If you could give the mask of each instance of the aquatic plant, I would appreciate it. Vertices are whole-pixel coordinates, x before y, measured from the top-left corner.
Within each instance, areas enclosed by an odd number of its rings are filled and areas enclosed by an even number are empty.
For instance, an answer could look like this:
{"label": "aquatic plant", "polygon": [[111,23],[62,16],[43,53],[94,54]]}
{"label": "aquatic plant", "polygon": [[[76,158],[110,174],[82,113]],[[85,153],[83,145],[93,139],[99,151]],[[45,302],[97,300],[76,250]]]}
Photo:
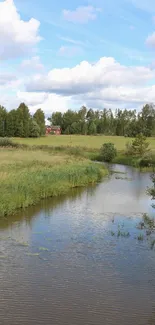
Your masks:
{"label": "aquatic plant", "polygon": [[140,241],[143,241],[144,239],[144,235],[143,234],[139,234],[137,238],[139,242]]}
{"label": "aquatic plant", "polygon": [[42,251],[49,251],[49,249],[44,247],[39,247],[39,250]]}
{"label": "aquatic plant", "polygon": [[153,249],[155,245],[155,239],[151,241],[151,249]]}
{"label": "aquatic plant", "polygon": [[151,229],[155,228],[155,221],[152,217],[151,219],[148,214],[144,213],[143,215],[143,219],[145,227],[147,227]]}
{"label": "aquatic plant", "polygon": [[124,232],[119,229],[117,235],[117,237],[129,237],[130,235],[131,234],[127,231],[128,232]]}

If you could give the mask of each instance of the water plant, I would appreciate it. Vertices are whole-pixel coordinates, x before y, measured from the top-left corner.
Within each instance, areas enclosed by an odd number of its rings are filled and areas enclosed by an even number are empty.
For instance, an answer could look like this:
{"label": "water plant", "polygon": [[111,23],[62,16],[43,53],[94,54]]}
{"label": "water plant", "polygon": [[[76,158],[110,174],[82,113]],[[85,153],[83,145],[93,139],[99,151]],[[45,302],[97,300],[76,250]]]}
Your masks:
{"label": "water plant", "polygon": [[143,241],[144,239],[144,235],[143,234],[139,234],[137,238],[139,242],[140,241]]}
{"label": "water plant", "polygon": [[151,219],[148,214],[144,213],[143,215],[143,219],[145,227],[147,227],[151,229],[155,228],[155,221],[152,217]]}
{"label": "water plant", "polygon": [[117,235],[117,237],[129,237],[130,235],[130,233],[128,231],[124,232],[119,229]]}
{"label": "water plant", "polygon": [[155,245],[155,239],[151,241],[151,249],[153,249]]}
{"label": "water plant", "polygon": [[44,247],[39,247],[39,250],[42,251],[49,251],[49,249]]}

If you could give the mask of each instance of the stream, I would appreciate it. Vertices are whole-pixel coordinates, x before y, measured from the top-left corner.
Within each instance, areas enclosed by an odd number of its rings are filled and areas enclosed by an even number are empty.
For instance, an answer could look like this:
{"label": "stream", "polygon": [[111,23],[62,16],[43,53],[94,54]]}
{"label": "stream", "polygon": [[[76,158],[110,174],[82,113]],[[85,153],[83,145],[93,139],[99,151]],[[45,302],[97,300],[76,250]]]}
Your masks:
{"label": "stream", "polygon": [[65,196],[44,200],[38,205],[17,213],[12,217],[0,220],[0,325],[135,325],[155,325],[155,247],[151,250],[151,241],[154,237],[144,235],[144,240],[138,240],[138,236],[143,232],[137,227],[142,218],[143,213],[153,214],[152,203],[146,192],[147,187],[151,185],[150,174],[141,172],[128,166],[113,165],[109,168],[115,172],[95,186],[79,189],[73,189]]}

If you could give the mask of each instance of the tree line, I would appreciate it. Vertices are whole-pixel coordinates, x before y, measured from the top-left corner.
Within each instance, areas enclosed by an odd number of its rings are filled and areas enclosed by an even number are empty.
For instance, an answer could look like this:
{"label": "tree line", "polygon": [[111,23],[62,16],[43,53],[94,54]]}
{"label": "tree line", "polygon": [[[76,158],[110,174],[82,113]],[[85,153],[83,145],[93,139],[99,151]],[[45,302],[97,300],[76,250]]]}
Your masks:
{"label": "tree line", "polygon": [[[146,104],[138,114],[136,110],[118,109],[114,112],[110,109],[97,110],[87,109],[84,105],[78,112],[70,109],[64,113],[56,111],[48,119],[50,124],[56,126],[60,126],[63,134],[73,134],[94,135],[98,134],[134,137],[138,134],[142,134],[147,137],[155,136],[155,107],[151,104]],[[17,109],[14,109],[8,112],[3,106],[0,106],[0,137],[37,137],[45,135],[45,113],[39,108],[32,117],[28,107],[22,102]]]}
{"label": "tree line", "polygon": [[20,137],[24,138],[31,137],[38,137],[44,135],[45,135],[45,117],[44,112],[40,109],[37,110],[33,116],[31,115],[28,107],[23,103],[21,103],[17,109],[14,109],[8,112],[7,111],[3,106],[0,106],[0,137]]}
{"label": "tree line", "polygon": [[130,137],[134,137],[138,134],[142,133],[145,137],[155,136],[155,107],[151,104],[146,104],[138,114],[135,110],[126,110],[116,109],[114,113],[111,109],[96,110],[88,109],[84,106],[78,111],[69,110],[64,113],[58,112],[54,112],[50,118],[49,117],[49,122],[53,125],[60,125],[63,134],[75,134],[94,135],[98,134],[113,135]]}

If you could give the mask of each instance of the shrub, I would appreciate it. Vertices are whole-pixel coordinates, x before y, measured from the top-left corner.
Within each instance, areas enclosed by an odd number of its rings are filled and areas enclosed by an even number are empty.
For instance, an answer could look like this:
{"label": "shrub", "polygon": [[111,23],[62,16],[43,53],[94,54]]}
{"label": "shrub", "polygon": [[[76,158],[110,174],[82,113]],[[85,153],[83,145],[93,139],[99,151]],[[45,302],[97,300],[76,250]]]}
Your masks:
{"label": "shrub", "polygon": [[104,143],[102,147],[101,148],[101,157],[103,161],[108,162],[112,162],[112,160],[116,157],[117,153],[117,151],[113,143]]}
{"label": "shrub", "polygon": [[15,145],[11,139],[9,138],[7,138],[3,137],[5,138],[0,138],[0,147],[11,147],[15,146]]}
{"label": "shrub", "polygon": [[152,157],[148,155],[143,157],[139,160],[139,166],[142,168],[148,167],[152,166]]}

